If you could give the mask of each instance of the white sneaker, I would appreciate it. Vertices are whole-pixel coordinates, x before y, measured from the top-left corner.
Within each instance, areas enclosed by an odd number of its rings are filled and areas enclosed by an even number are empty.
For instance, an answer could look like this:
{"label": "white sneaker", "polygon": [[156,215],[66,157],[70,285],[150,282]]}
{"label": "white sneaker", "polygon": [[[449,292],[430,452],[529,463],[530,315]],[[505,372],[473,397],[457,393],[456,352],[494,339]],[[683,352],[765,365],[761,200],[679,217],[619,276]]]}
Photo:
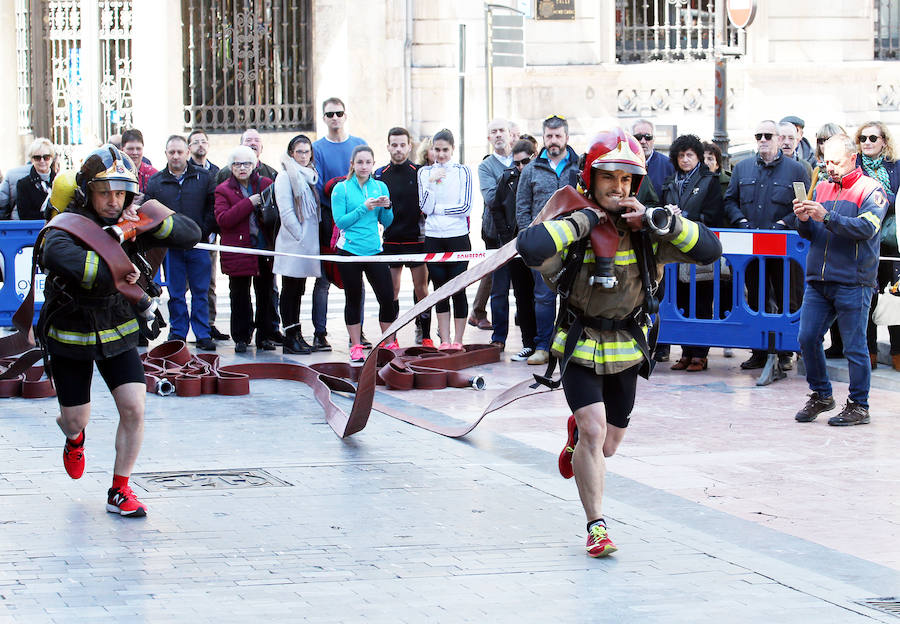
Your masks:
{"label": "white sneaker", "polygon": [[530,356],[534,354],[534,349],[530,347],[524,347],[521,351],[514,355],[509,359],[512,361],[526,361]]}
{"label": "white sneaker", "polygon": [[549,352],[545,350],[536,350],[527,360],[528,365],[543,365],[548,363],[549,359]]}

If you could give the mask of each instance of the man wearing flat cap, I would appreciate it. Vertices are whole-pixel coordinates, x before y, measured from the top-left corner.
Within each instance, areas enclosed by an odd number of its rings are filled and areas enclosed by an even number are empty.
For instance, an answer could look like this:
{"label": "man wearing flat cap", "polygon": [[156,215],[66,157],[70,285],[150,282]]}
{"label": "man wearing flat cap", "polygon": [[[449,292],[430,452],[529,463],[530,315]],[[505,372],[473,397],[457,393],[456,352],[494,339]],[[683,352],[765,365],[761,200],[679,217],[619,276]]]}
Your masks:
{"label": "man wearing flat cap", "polygon": [[796,127],[797,131],[798,143],[794,153],[794,158],[799,161],[807,161],[813,169],[817,166],[815,151],[811,146],[808,140],[803,137],[803,130],[805,126],[804,120],[796,116],[790,115],[782,118],[781,123],[791,123]]}

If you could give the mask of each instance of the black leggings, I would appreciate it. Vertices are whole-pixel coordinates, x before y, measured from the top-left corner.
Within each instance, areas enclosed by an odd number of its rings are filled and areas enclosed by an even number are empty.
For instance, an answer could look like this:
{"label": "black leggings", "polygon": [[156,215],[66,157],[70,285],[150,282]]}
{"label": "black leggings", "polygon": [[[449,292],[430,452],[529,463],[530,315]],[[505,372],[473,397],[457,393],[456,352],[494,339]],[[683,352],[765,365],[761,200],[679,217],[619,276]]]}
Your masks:
{"label": "black leggings", "polygon": [[[393,282],[387,263],[372,262],[358,263],[349,263],[339,262],[337,267],[343,283],[345,296],[344,318],[347,325],[361,324],[361,308],[363,288],[362,277],[364,273],[376,296],[379,306],[379,323],[392,323],[397,317],[393,299]],[[338,248],[338,255],[347,256],[354,255]]]}
{"label": "black leggings", "polygon": [[569,362],[561,379],[568,405],[573,412],[587,405],[599,402],[604,402],[607,422],[613,426],[624,428],[628,426],[635,399],[638,373],[640,366],[634,366],[619,373],[598,376],[592,369]]}
{"label": "black leggings", "polygon": [[[463,262],[427,262],[429,276],[436,290],[468,269],[468,261]],[[472,250],[468,234],[459,236],[446,238],[425,237],[425,253],[459,252]],[[450,298],[453,302],[453,316],[457,319],[468,317],[468,305],[465,290],[462,289],[450,297],[439,302],[435,306],[435,310],[439,313],[445,313],[450,312]]]}
{"label": "black leggings", "polygon": [[282,319],[282,323],[285,328],[299,323],[301,298],[305,291],[306,277],[298,278],[286,276],[282,276],[282,288],[279,307]]}
{"label": "black leggings", "polygon": [[[75,359],[51,353],[50,358],[51,370],[59,404],[65,407],[72,407],[91,403],[91,385],[95,360]],[[96,360],[97,368],[110,391],[126,383],[136,383],[145,384],[144,370],[136,348],[132,348],[108,359]]]}

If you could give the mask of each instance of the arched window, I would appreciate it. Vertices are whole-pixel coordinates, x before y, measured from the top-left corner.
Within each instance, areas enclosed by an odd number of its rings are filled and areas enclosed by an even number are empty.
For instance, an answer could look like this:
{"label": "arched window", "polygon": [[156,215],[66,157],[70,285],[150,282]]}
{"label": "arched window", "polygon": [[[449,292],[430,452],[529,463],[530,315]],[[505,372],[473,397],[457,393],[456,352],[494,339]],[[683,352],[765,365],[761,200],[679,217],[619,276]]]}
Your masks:
{"label": "arched window", "polygon": [[311,39],[310,0],[183,0],[185,127],[224,131],[241,131],[249,127],[265,130],[291,130],[310,129],[315,125],[312,113]]}

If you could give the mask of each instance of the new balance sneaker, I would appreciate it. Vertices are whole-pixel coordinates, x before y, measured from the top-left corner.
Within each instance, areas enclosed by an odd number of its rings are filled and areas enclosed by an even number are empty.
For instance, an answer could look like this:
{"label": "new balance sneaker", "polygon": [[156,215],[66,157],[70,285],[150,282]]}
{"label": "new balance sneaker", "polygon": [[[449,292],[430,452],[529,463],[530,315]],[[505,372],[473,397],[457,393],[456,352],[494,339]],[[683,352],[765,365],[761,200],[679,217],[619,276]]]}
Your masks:
{"label": "new balance sneaker", "polygon": [[834,409],[836,404],[832,396],[822,397],[816,392],[811,392],[806,404],[795,416],[796,422],[813,422],[820,413]]}
{"label": "new balance sneaker", "polygon": [[566,445],[559,455],[558,465],[560,474],[566,479],[571,479],[574,475],[574,471],[572,462],[574,450],[578,437],[576,421],[574,415],[570,415],[567,425],[568,435]]}
{"label": "new balance sneaker", "polygon": [[601,524],[594,524],[587,536],[586,548],[588,555],[592,557],[605,557],[617,551],[617,548],[608,537],[608,533],[606,527]]}
{"label": "new balance sneaker", "polygon": [[145,517],[147,512],[147,507],[137,499],[131,488],[127,485],[119,488],[110,488],[108,491],[108,499],[106,507],[107,511],[111,513],[116,513],[122,516],[131,517]]}
{"label": "new balance sneaker", "polygon": [[356,363],[364,361],[364,350],[362,344],[354,344],[350,349],[350,361]]}
{"label": "new balance sneaker", "polygon": [[534,354],[534,348],[530,347],[525,347],[520,351],[509,359],[512,361],[526,361],[530,356]]}
{"label": "new balance sneaker", "polygon": [[77,479],[81,478],[85,470],[84,437],[82,437],[82,443],[76,446],[71,440],[67,438],[64,448],[63,455],[63,461],[66,472],[73,479]]}

